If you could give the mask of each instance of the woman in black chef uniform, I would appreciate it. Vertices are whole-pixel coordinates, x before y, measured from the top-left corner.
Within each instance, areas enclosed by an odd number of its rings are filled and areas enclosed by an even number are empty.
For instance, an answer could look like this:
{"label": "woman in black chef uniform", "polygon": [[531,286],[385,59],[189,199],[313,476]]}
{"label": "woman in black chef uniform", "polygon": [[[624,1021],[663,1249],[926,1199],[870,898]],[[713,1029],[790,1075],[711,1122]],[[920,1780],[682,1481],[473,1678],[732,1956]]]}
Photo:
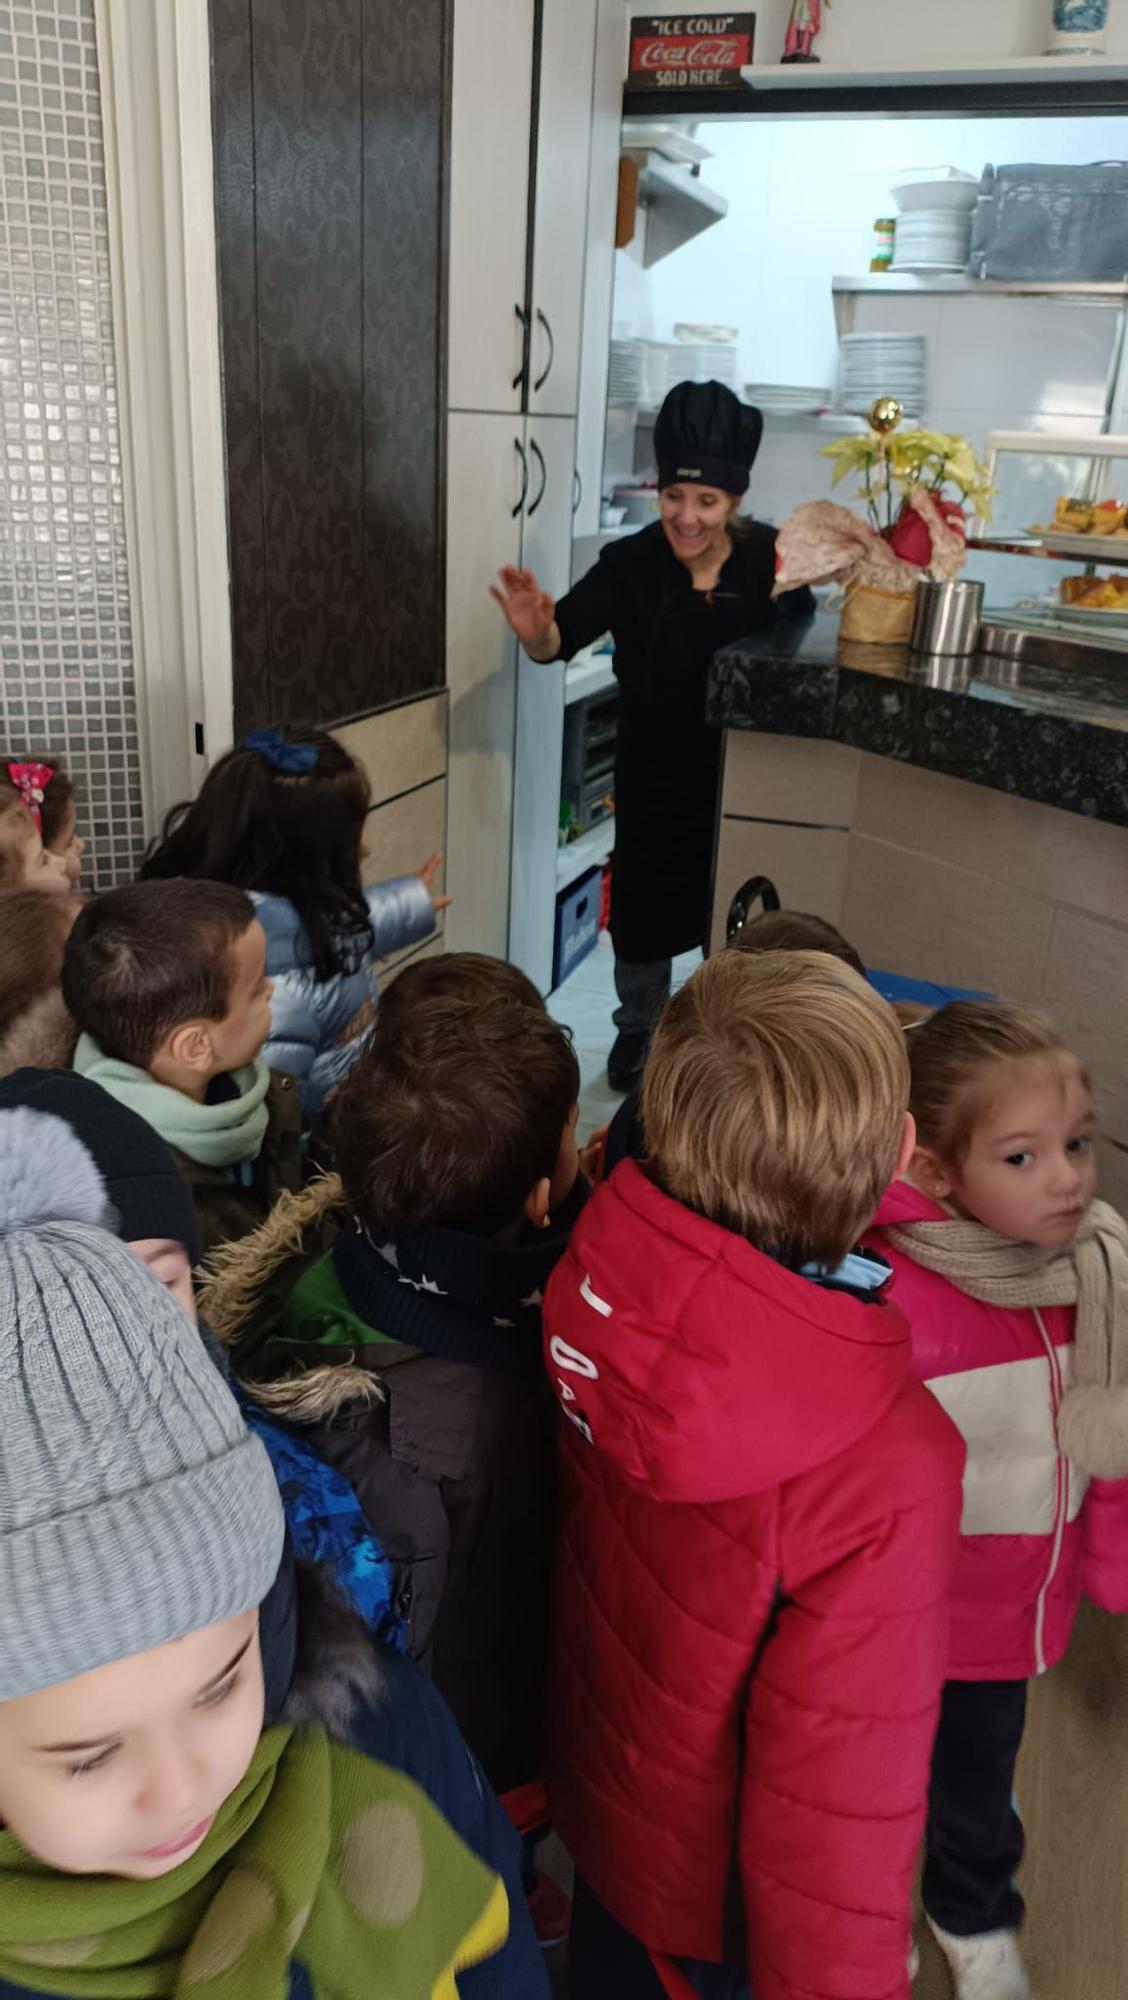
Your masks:
{"label": "woman in black chef uniform", "polygon": [[594,567],[556,604],[528,570],[505,569],[493,594],[528,655],[541,662],[564,660],[610,629],[621,704],[615,776],[616,830],[610,927],[616,956],[617,1036],[607,1067],[612,1088],[629,1090],[639,1078],[652,1026],[670,990],[671,957],[703,944],[706,932],[721,750],[721,734],[704,720],[708,665],[717,649],[766,625],[780,609],[793,614],[811,608],[810,592],[797,590],[773,605],[775,530],[737,515],[764,427],[762,416],[719,383],[683,383],[668,394],[654,426],[661,518],[636,534],[606,545]]}

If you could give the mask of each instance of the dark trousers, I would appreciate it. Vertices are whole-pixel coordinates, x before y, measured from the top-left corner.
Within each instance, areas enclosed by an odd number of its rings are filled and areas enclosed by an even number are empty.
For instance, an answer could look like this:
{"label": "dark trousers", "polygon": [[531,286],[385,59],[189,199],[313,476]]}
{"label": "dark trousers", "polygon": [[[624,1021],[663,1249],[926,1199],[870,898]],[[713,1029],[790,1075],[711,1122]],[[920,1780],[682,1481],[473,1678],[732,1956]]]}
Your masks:
{"label": "dark trousers", "polygon": [[619,1004],[613,1015],[615,1025],[621,1034],[649,1036],[670,993],[672,970],[671,959],[633,963],[622,960],[617,954],[615,962],[615,983]]}
{"label": "dark trousers", "polygon": [[[572,1919],[568,1948],[568,2000],[666,2000],[666,1991],[645,1948],[612,1917],[598,1901],[582,1877],[576,1875]],[[694,1991],[704,2000],[750,2000],[748,1987],[739,1975],[722,1967],[684,1963],[681,1968]]]}
{"label": "dark trousers", "polygon": [[933,1756],[922,1898],[926,1912],[940,1928],[955,1936],[970,1937],[1021,1926],[1025,1906],[1014,1881],[1024,1853],[1024,1832],[1013,1801],[1015,1768],[1025,1724],[1027,1682],[951,1682],[945,1688]]}

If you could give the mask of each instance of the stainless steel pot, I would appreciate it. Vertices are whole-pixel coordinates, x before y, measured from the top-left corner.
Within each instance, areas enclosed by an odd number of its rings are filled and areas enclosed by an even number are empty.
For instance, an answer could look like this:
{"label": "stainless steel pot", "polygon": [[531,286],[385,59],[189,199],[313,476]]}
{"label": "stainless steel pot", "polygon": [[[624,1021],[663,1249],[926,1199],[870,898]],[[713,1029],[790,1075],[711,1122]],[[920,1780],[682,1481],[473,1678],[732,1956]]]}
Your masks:
{"label": "stainless steel pot", "polygon": [[917,583],[915,616],[911,645],[913,650],[925,653],[965,656],[974,654],[978,647],[984,590],[983,583],[964,579],[945,581],[923,579]]}

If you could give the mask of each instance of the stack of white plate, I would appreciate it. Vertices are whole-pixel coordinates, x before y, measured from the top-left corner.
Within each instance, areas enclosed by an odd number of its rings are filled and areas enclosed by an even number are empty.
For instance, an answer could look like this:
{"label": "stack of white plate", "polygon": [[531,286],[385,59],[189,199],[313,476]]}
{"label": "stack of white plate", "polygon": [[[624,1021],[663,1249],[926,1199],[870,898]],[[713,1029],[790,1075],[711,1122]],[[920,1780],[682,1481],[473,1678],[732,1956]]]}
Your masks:
{"label": "stack of white plate", "polygon": [[958,273],[966,270],[970,259],[972,227],[972,212],[944,209],[915,209],[897,218],[893,265],[894,270],[915,273]]}
{"label": "stack of white plate", "polygon": [[927,336],[920,334],[888,334],[876,332],[846,334],[840,340],[841,373],[839,407],[846,412],[864,416],[877,397],[892,396],[901,402],[907,417],[920,418],[927,405]]}
{"label": "stack of white plate", "polygon": [[671,386],[680,381],[706,382],[713,380],[735,389],[737,368],[737,350],[734,343],[705,341],[681,341],[671,349],[669,356],[669,381]]}
{"label": "stack of white plate", "polygon": [[759,408],[766,418],[782,418],[817,414],[831,405],[833,391],[827,386],[808,386],[759,383],[750,383],[745,386],[745,401]]}
{"label": "stack of white plate", "polygon": [[644,372],[644,343],[636,339],[611,339],[608,384],[608,401],[612,407],[638,407],[643,400]]}

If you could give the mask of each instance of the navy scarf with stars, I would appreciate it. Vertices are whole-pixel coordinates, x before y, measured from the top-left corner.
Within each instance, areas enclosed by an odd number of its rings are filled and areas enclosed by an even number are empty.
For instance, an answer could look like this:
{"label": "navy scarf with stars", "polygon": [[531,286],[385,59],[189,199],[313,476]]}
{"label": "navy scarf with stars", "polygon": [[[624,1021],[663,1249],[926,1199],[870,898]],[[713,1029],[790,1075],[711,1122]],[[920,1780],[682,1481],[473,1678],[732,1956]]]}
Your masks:
{"label": "navy scarf with stars", "polygon": [[535,1372],[541,1365],[541,1309],[544,1291],[590,1191],[581,1175],[573,1191],[542,1232],[526,1228],[513,1244],[434,1226],[398,1244],[378,1244],[355,1223],[340,1232],[331,1254],[337,1279],[350,1310],[384,1336],[446,1359],[507,1373]]}

